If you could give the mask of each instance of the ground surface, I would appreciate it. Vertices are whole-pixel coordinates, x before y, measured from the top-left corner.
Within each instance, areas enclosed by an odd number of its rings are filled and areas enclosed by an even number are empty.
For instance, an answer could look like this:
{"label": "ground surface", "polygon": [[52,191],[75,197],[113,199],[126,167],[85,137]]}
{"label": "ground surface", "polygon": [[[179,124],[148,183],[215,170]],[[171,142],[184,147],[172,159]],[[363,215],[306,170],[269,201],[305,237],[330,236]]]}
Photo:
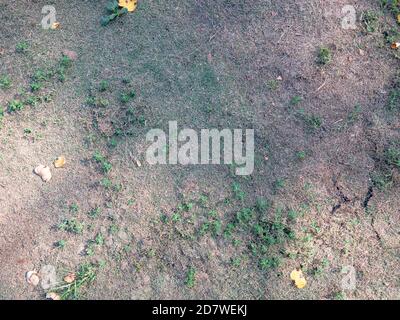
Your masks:
{"label": "ground surface", "polygon": [[[380,8],[379,1],[310,1],[224,0],[173,1],[141,0],[135,13],[120,17],[105,27],[99,26],[100,17],[105,14],[106,1],[4,1],[0,2],[0,76],[8,75],[13,83],[0,87],[0,104],[5,109],[0,134],[0,299],[43,299],[49,290],[30,286],[24,278],[28,270],[39,270],[42,278],[50,278],[42,267],[54,265],[58,283],[69,272],[91,270],[97,279],[82,284],[80,299],[181,299],[185,298],[300,299],[400,299],[399,198],[399,96],[395,82],[398,62],[383,34],[392,27],[399,30],[391,11]],[[249,177],[237,177],[230,166],[150,166],[145,162],[146,132],[152,128],[167,128],[169,120],[176,120],[181,128],[254,128],[256,149],[255,172]],[[358,19],[356,31],[341,29],[341,8],[347,4],[354,4],[359,18],[364,10],[371,10],[377,17],[376,28],[370,31]],[[42,30],[40,23],[42,6],[55,5],[59,30]],[[302,268],[308,283],[304,289],[297,289],[288,276],[294,268]],[[31,171],[39,164],[51,165],[53,178],[46,184]],[[342,272],[345,266],[354,266],[356,285],[351,291],[341,286],[349,276]],[[78,59],[60,71],[60,60],[63,50],[75,51]],[[329,64],[316,64],[317,51],[323,45],[333,55]],[[83,224],[77,235],[59,226],[65,219]],[[55,170],[51,164],[58,155],[65,155],[67,162],[65,168]],[[23,110],[9,112],[9,103],[15,99],[26,102]],[[34,80],[33,75],[42,70],[57,70],[56,75]],[[121,102],[121,93],[135,91],[136,96],[125,103]],[[43,87],[32,93],[31,82],[37,82]],[[103,93],[99,89],[102,83],[110,85]],[[21,51],[21,41],[28,44]]]}

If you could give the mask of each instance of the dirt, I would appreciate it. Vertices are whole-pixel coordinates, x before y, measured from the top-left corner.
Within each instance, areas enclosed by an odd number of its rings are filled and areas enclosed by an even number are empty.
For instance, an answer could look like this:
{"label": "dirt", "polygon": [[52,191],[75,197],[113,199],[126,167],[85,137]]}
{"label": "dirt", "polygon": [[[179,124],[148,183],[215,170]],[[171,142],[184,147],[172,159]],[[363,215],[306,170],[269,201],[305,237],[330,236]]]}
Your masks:
{"label": "dirt", "polygon": [[[380,7],[377,1],[271,1],[199,0],[194,2],[142,0],[134,12],[123,15],[106,26],[100,26],[100,19],[106,12],[106,1],[53,1],[60,29],[44,30],[41,25],[43,1],[5,1],[0,2],[0,76],[7,74],[13,80],[10,89],[0,88],[0,105],[6,109],[11,99],[22,99],[21,90],[28,91],[36,70],[56,67],[64,51],[77,57],[66,71],[63,83],[55,77],[44,81],[44,87],[30,96],[51,94],[51,99],[12,113],[6,111],[0,130],[0,299],[44,299],[50,289],[30,286],[24,277],[27,271],[56,267],[58,281],[87,262],[95,266],[96,278],[81,289],[80,299],[400,299],[399,267],[399,168],[387,160],[388,147],[399,144],[399,113],[387,110],[388,101],[397,76],[398,60],[382,33],[391,27],[399,29],[392,14]],[[255,171],[250,177],[238,177],[228,165],[150,165],[145,161],[147,131],[154,128],[168,129],[168,121],[178,121],[179,128],[255,128]],[[355,31],[341,28],[341,8],[348,3],[355,6],[358,17],[368,9],[378,14],[379,28],[374,32],[367,32],[358,19]],[[271,235],[283,224],[285,237],[267,245],[259,242],[254,230],[259,225],[271,227]],[[82,233],[76,234],[59,229],[61,221],[72,218],[85,224]],[[302,268],[307,280],[305,289],[297,289],[288,276],[294,268]],[[51,166],[52,179],[46,184],[32,170],[39,164]],[[317,52],[320,46],[328,47],[333,57],[327,65],[316,64]],[[252,212],[250,220],[235,227],[230,235],[227,230],[240,211]],[[113,166],[107,174],[93,158],[97,151]],[[373,176],[390,172],[389,186],[381,189]],[[355,272],[355,288],[342,287],[351,267]],[[55,169],[51,161],[63,154],[67,161],[65,168]],[[135,90],[136,96],[126,103],[121,102],[121,93]],[[16,46],[24,40],[28,45],[26,52],[16,52]],[[92,97],[109,101],[106,107],[88,100]],[[268,201],[269,207],[255,206],[261,198]],[[98,89],[103,79],[109,86],[103,93]],[[92,217],[87,213],[100,208],[98,216]],[[61,240],[66,241],[63,249],[54,245]],[[92,244],[100,233],[103,240]],[[205,222],[209,229],[201,233]]]}

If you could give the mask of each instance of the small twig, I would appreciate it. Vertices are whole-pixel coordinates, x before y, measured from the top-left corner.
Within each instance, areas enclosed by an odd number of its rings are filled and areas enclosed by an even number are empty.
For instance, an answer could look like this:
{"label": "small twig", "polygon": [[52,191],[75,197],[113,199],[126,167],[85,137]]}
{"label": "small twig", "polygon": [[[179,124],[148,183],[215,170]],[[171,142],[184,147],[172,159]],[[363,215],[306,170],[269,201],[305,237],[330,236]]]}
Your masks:
{"label": "small twig", "polygon": [[326,80],[325,80],[322,85],[319,86],[315,92],[319,92],[326,84]]}

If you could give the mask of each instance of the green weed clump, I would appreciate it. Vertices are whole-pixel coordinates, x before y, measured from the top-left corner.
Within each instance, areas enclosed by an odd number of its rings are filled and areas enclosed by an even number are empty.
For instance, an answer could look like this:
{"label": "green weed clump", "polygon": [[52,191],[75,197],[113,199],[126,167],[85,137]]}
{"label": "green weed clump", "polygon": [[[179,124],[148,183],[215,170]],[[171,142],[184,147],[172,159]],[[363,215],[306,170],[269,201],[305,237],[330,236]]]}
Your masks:
{"label": "green weed clump", "polygon": [[92,263],[86,263],[79,266],[78,271],[76,272],[74,281],[70,283],[66,283],[58,287],[53,289],[52,291],[60,295],[61,300],[76,300],[81,298],[81,294],[82,290],[95,281],[99,267],[99,266]]}
{"label": "green weed clump", "polygon": [[102,17],[101,20],[101,24],[102,26],[106,26],[112,21],[119,17],[128,12],[127,8],[119,8],[118,1],[114,0],[108,3],[106,7],[108,14]]}
{"label": "green weed clump", "polygon": [[0,76],[0,89],[7,89],[11,87],[12,83],[11,78],[10,79],[9,75],[2,75],[4,76]]}
{"label": "green weed clump", "polygon": [[330,63],[332,59],[332,54],[330,49],[326,47],[321,47],[318,49],[317,58],[317,63],[320,65],[326,65]]}

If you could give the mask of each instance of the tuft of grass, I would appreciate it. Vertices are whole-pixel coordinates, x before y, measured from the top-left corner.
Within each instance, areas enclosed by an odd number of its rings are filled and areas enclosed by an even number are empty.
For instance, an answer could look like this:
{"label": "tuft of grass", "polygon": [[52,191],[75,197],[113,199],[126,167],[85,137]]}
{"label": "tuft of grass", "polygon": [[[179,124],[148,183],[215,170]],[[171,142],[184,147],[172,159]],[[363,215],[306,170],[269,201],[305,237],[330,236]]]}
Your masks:
{"label": "tuft of grass", "polygon": [[11,87],[12,83],[11,78],[10,79],[9,75],[4,75],[0,77],[0,89],[7,89]]}
{"label": "tuft of grass", "polygon": [[264,213],[269,209],[270,205],[269,201],[265,199],[261,198],[257,198],[256,203],[256,208],[259,213]]}
{"label": "tuft of grass", "polygon": [[367,10],[362,13],[361,16],[360,20],[363,27],[368,33],[373,33],[377,31],[379,27],[379,18],[378,13],[372,10]]}
{"label": "tuft of grass", "polygon": [[26,41],[22,41],[18,43],[17,42],[16,48],[16,52],[19,53],[26,53],[28,51],[29,45]]}
{"label": "tuft of grass", "polygon": [[398,88],[397,86],[390,91],[387,106],[388,110],[392,112],[400,109],[400,88]]}
{"label": "tuft of grass", "polygon": [[66,283],[52,290],[53,292],[57,292],[60,296],[62,300],[73,300],[80,299],[82,289],[83,289],[95,281],[97,274],[99,266],[92,263],[86,263],[79,266],[78,270],[75,275],[75,280],[71,283]]}
{"label": "tuft of grass", "polygon": [[15,100],[11,100],[8,104],[8,111],[11,113],[18,111],[21,111],[24,107],[24,105],[20,100],[14,99]]}
{"label": "tuft of grass", "polygon": [[357,122],[359,118],[362,111],[362,109],[360,105],[356,105],[350,113],[348,114],[347,119],[347,123],[348,125],[352,125],[356,122]]}
{"label": "tuft of grass", "polygon": [[84,224],[80,222],[73,218],[71,219],[66,219],[58,225],[58,229],[64,231],[65,231],[76,234],[82,234],[84,229]]}
{"label": "tuft of grass", "polygon": [[64,249],[66,245],[66,241],[64,240],[60,240],[58,241],[53,245],[57,248],[60,249]]}
{"label": "tuft of grass", "polygon": [[99,90],[100,92],[104,92],[108,90],[110,86],[109,82],[105,80],[101,80],[103,81],[100,81],[99,86]]}
{"label": "tuft of grass", "polygon": [[31,92],[36,92],[42,89],[43,87],[42,83],[38,82],[32,82],[30,85]]}
{"label": "tuft of grass", "polygon": [[107,15],[101,17],[101,21],[100,21],[102,26],[106,26],[112,21],[124,14],[128,12],[127,8],[119,8],[118,1],[114,0],[108,2],[106,8],[106,9],[108,13]]}
{"label": "tuft of grass", "polygon": [[317,58],[316,60],[317,64],[322,65],[326,65],[330,63],[332,59],[332,54],[330,49],[326,47],[320,47],[318,50],[317,54]]}
{"label": "tuft of grass", "polygon": [[108,173],[110,172],[112,168],[112,164],[111,163],[107,161],[106,157],[101,154],[100,152],[96,151],[93,156],[94,161],[100,164],[101,164],[102,171],[107,174]]}
{"label": "tuft of grass", "polygon": [[267,88],[272,91],[274,91],[278,89],[279,88],[279,84],[278,80],[272,79],[267,82]]}
{"label": "tuft of grass", "polygon": [[386,160],[389,165],[392,165],[400,169],[400,149],[393,147],[391,147],[386,151],[385,156]]}
{"label": "tuft of grass", "polygon": [[285,180],[281,178],[277,179],[274,183],[274,191],[278,191],[284,188],[286,184]]}
{"label": "tuft of grass", "polygon": [[310,132],[313,132],[322,127],[322,120],[319,116],[312,114],[306,114],[304,110],[305,109],[300,109],[297,111],[299,118],[301,118],[302,119]]}
{"label": "tuft of grass", "polygon": [[97,207],[95,208],[94,208],[87,213],[89,217],[94,218],[98,218],[96,217],[100,216],[101,212],[101,208]]}
{"label": "tuft of grass", "polygon": [[72,203],[69,207],[69,212],[73,214],[75,214],[79,211],[79,207],[78,204],[74,203]]}
{"label": "tuft of grass", "polygon": [[2,124],[4,117],[4,109],[0,104],[0,129]]}
{"label": "tuft of grass", "polygon": [[301,161],[305,160],[307,155],[306,151],[302,150],[300,152],[299,150],[296,154],[296,158],[300,161]]}
{"label": "tuft of grass", "polygon": [[195,285],[196,269],[193,267],[189,267],[189,268],[186,275],[185,283],[188,288],[193,288]]}
{"label": "tuft of grass", "polygon": [[302,103],[303,98],[301,96],[295,95],[297,96],[292,97],[290,101],[290,105],[295,106],[299,104],[301,101]]}
{"label": "tuft of grass", "polygon": [[318,129],[322,126],[322,120],[319,116],[313,115],[306,115],[304,118],[304,120],[308,127],[311,131],[314,131]]}
{"label": "tuft of grass", "polygon": [[126,92],[121,93],[120,98],[120,102],[124,104],[126,104],[132,100],[136,95],[135,91],[131,90],[132,91]]}
{"label": "tuft of grass", "polygon": [[376,171],[371,174],[371,179],[374,186],[379,190],[383,192],[391,188],[393,184],[393,181],[392,174],[388,172],[382,172]]}
{"label": "tuft of grass", "polygon": [[242,191],[240,184],[236,182],[235,181],[232,185],[232,190],[234,194],[234,197],[238,200],[243,201],[245,199],[246,195],[244,191]]}

